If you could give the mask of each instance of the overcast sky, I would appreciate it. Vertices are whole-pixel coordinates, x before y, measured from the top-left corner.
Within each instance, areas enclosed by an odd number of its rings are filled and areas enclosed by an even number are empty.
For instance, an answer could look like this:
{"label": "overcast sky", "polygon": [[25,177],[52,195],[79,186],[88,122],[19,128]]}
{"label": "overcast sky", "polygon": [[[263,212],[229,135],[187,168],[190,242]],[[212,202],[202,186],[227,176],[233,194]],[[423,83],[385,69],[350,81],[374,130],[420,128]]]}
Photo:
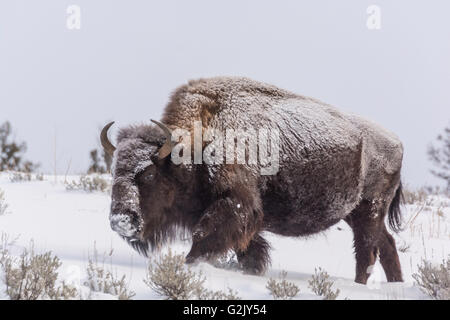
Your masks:
{"label": "overcast sky", "polygon": [[[53,172],[56,136],[56,165],[58,172],[64,172],[70,163],[70,173],[84,172],[89,165],[88,151],[98,145],[98,131],[107,121],[116,120],[116,127],[159,118],[171,92],[189,79],[220,75],[239,75],[270,83],[297,93],[318,98],[342,109],[363,115],[396,133],[402,140],[405,148],[403,180],[412,185],[435,184],[436,180],[428,173],[431,166],[426,155],[427,146],[450,121],[450,1],[377,0],[331,1],[192,0],[188,1],[34,0],[1,0],[0,5],[0,123],[8,119],[12,124],[17,138],[28,143],[27,158],[41,163],[41,171]],[[369,30],[366,23],[368,18],[367,7],[374,4],[381,9],[381,30]],[[67,29],[68,5],[78,5],[81,10],[81,29]]]}

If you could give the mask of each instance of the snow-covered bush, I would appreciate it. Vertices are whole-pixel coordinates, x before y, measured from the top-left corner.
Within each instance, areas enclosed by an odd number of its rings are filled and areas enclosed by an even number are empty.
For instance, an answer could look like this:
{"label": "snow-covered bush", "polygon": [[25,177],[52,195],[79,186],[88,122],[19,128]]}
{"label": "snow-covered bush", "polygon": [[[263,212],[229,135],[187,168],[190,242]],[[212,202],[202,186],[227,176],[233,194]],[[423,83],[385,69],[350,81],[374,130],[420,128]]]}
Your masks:
{"label": "snow-covered bush", "polygon": [[24,182],[36,180],[38,181],[42,181],[45,179],[44,178],[43,174],[33,174],[29,172],[23,172],[15,171],[16,172],[12,172],[8,179],[12,182]]}
{"label": "snow-covered bush", "polygon": [[0,216],[6,214],[8,206],[5,199],[5,194],[3,190],[1,188],[0,190]]}
{"label": "snow-covered bush", "polygon": [[19,258],[10,255],[6,247],[2,246],[0,257],[0,266],[2,270],[5,290],[6,295],[12,300],[39,300],[43,299],[58,300],[74,299],[78,294],[77,289],[67,285],[63,282],[59,285],[57,284],[58,270],[61,265],[60,259],[49,252],[41,254],[36,254],[32,245],[29,250],[25,249]]}
{"label": "snow-covered bush", "polygon": [[[103,259],[100,263],[98,252],[94,245],[94,252],[93,256],[89,256],[88,265],[86,270],[87,272],[87,279],[84,284],[92,291],[96,292],[100,292],[117,296],[119,300],[130,300],[136,294],[128,288],[128,283],[125,275],[118,277],[112,270],[105,268],[106,253],[103,257]],[[109,257],[112,257],[112,249],[108,254]]]}
{"label": "snow-covered bush", "polygon": [[425,260],[422,261],[421,265],[418,266],[418,273],[413,274],[413,278],[415,279],[417,283],[425,293],[434,299],[441,300],[450,300],[450,256],[445,260],[438,266],[431,263]]}
{"label": "snow-covered bush", "polygon": [[287,271],[282,271],[280,275],[280,280],[275,280],[271,278],[268,280],[266,287],[275,300],[289,300],[295,297],[300,291],[298,287],[294,283],[286,281]]}
{"label": "snow-covered bush", "polygon": [[103,176],[99,175],[94,175],[90,176],[84,175],[85,176],[80,176],[78,181],[73,180],[70,182],[66,183],[66,190],[71,191],[76,190],[80,190],[88,192],[98,191],[105,192],[110,192],[111,188],[111,182]]}
{"label": "snow-covered bush", "polygon": [[436,197],[434,196],[439,196],[450,197],[449,190],[446,189],[439,186],[423,186],[418,188],[414,188],[407,185],[405,185],[402,190],[404,203],[411,205],[424,205],[428,210],[431,207],[436,205],[435,201]]}
{"label": "snow-covered bush", "polygon": [[206,300],[236,300],[240,299],[235,291],[228,288],[228,292],[218,291],[213,291],[209,290],[204,287],[205,279],[201,272],[194,272],[190,267],[185,265],[185,260],[184,255],[179,254],[175,254],[169,249],[168,253],[150,262],[148,267],[148,271],[144,282],[155,292],[168,300],[187,300],[191,299]]}
{"label": "snow-covered bush", "polygon": [[152,263],[150,261],[148,268],[148,272],[144,281],[147,285],[158,294],[169,300],[184,300],[191,299],[198,294],[202,290],[205,279],[201,274],[197,274],[190,269],[192,268],[184,266],[185,259],[183,255],[173,254],[171,250],[169,249],[168,253],[161,256]]}
{"label": "snow-covered bush", "polygon": [[203,288],[199,293],[196,298],[199,300],[240,300],[242,299],[238,296],[238,292],[233,290],[229,287],[226,292],[222,291],[221,290],[217,291],[210,290]]}
{"label": "snow-covered bush", "polygon": [[329,280],[329,276],[327,272],[323,270],[320,267],[315,269],[315,273],[312,277],[312,279],[308,281],[309,285],[307,286],[317,295],[323,297],[324,300],[335,300],[338,296],[341,290],[337,289],[334,292],[331,288],[335,282]]}
{"label": "snow-covered bush", "polygon": [[411,247],[411,243],[409,243],[405,241],[403,241],[400,245],[399,243],[398,249],[400,252],[405,253],[409,251]]}
{"label": "snow-covered bush", "polygon": [[10,239],[9,235],[7,233],[3,232],[1,233],[0,242],[0,266],[4,265],[3,264],[3,261],[8,258],[9,254],[9,249],[7,249],[13,245],[15,241]]}
{"label": "snow-covered bush", "polygon": [[403,195],[404,201],[407,204],[418,204],[423,203],[426,201],[429,194],[425,188],[413,189],[412,189],[407,186],[405,186],[402,191],[403,191]]}

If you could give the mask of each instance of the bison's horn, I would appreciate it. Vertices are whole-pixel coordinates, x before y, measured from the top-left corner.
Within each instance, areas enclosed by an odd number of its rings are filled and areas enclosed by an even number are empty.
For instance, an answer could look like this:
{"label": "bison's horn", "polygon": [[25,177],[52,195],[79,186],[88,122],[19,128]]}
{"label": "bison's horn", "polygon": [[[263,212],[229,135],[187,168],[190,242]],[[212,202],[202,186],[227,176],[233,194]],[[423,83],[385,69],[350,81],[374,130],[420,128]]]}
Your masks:
{"label": "bison's horn", "polygon": [[171,152],[174,145],[172,142],[172,131],[165,125],[155,120],[151,119],[151,121],[157,125],[158,127],[162,129],[166,137],[166,141],[162,147],[158,150],[158,154],[160,159],[166,158]]}
{"label": "bison's horn", "polygon": [[109,141],[107,134],[108,130],[114,123],[115,122],[109,122],[102,130],[100,136],[101,143],[106,153],[113,157],[113,154],[116,149],[114,145]]}

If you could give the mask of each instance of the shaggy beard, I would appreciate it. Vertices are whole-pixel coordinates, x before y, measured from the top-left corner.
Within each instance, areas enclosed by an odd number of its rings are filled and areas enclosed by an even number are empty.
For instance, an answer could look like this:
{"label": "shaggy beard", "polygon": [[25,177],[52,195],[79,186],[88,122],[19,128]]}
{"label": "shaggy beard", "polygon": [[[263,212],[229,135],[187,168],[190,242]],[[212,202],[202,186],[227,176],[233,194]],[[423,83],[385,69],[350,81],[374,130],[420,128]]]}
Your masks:
{"label": "shaggy beard", "polygon": [[152,232],[150,236],[143,240],[122,236],[121,237],[136,251],[141,255],[148,258],[150,253],[158,252],[164,246],[173,242],[177,240],[188,240],[191,238],[190,231],[184,226],[177,225],[174,225]]}

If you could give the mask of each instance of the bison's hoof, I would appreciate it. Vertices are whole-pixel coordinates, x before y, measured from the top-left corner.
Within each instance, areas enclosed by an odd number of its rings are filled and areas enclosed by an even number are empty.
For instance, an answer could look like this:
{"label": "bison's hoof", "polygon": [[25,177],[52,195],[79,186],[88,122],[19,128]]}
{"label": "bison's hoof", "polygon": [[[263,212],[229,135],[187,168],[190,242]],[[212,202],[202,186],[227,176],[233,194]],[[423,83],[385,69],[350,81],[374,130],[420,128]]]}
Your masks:
{"label": "bison's hoof", "polygon": [[188,255],[185,259],[185,263],[188,264],[193,264],[195,263],[197,259],[193,257]]}
{"label": "bison's hoof", "polygon": [[258,268],[248,268],[242,267],[243,271],[244,274],[251,275],[259,276],[264,274],[264,270],[256,269]]}
{"label": "bison's hoof", "polygon": [[133,213],[131,214],[114,214],[110,216],[110,220],[111,228],[120,235],[129,238],[138,236],[142,229],[142,221],[137,213]]}

